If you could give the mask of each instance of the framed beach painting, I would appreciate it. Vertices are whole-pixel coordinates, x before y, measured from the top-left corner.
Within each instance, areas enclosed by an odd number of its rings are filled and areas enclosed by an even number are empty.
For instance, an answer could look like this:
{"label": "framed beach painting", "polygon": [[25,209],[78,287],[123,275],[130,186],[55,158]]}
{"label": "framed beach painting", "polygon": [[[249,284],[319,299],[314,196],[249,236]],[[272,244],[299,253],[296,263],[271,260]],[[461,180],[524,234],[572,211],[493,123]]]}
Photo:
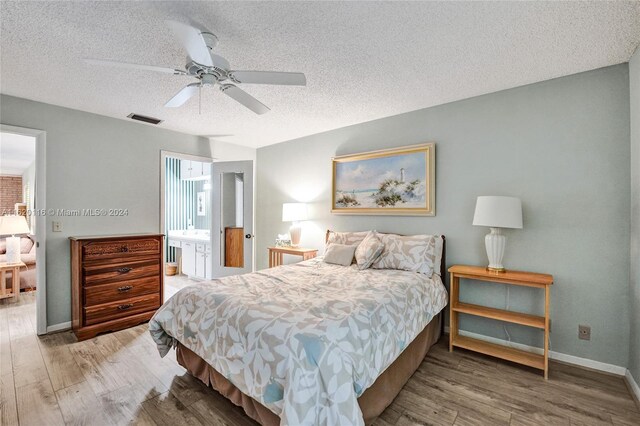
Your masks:
{"label": "framed beach painting", "polygon": [[343,214],[404,215],[414,215],[435,216],[435,143],[423,144],[336,157],[332,158],[333,178],[332,213]]}

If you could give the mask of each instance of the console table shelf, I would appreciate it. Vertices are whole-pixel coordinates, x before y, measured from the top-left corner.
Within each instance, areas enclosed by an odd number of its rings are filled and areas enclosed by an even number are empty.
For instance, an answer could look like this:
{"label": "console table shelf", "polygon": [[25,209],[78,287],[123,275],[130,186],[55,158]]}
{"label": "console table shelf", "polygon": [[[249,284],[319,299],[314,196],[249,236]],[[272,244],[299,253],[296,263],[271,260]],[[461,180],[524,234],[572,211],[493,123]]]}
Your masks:
{"label": "console table shelf", "polygon": [[[553,283],[552,275],[517,271],[496,272],[490,271],[483,267],[459,265],[455,265],[448,269],[451,275],[450,286],[450,352],[456,347],[474,351],[543,370],[545,379],[548,379],[548,368],[550,305],[550,287]],[[459,302],[460,278],[511,285],[524,286],[545,289],[545,316],[540,316]],[[531,327],[544,330],[544,354],[538,354],[459,335],[459,313],[472,315]]]}
{"label": "console table shelf", "polygon": [[529,352],[513,348],[495,344],[472,338],[464,336],[457,336],[453,342],[454,346],[492,356],[543,370],[545,369],[545,360],[544,355]]}
{"label": "console table shelf", "polygon": [[456,305],[452,306],[453,311],[502,321],[543,329],[545,328],[545,317],[503,310],[471,304],[458,302]]}

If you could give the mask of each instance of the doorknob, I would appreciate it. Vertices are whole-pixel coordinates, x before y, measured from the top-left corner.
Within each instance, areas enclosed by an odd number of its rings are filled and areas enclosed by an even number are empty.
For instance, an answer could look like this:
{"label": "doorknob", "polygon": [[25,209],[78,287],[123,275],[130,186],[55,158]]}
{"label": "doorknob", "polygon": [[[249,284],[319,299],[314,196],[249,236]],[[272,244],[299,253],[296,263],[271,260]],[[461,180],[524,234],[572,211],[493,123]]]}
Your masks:
{"label": "doorknob", "polygon": [[252,234],[246,234],[245,237],[246,239],[250,239],[254,237]]}

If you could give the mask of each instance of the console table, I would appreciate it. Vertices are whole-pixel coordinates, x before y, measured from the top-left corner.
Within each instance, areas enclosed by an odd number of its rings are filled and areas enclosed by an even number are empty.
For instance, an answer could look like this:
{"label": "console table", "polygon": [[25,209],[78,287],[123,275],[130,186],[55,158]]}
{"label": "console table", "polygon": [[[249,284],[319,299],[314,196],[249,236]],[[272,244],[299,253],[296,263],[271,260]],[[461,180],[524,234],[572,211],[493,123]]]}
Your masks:
{"label": "console table", "polygon": [[[548,379],[549,326],[550,316],[550,287],[553,283],[553,275],[508,270],[504,272],[493,272],[484,267],[459,265],[455,265],[449,268],[450,276],[450,352],[455,347],[467,349],[539,369],[544,371],[544,378]],[[525,286],[544,289],[545,305],[544,316],[539,316],[459,302],[459,287],[461,278],[485,282],[491,282],[509,285]],[[544,331],[544,351],[542,355],[505,346],[491,343],[459,334],[459,313],[478,316],[536,328]]]}

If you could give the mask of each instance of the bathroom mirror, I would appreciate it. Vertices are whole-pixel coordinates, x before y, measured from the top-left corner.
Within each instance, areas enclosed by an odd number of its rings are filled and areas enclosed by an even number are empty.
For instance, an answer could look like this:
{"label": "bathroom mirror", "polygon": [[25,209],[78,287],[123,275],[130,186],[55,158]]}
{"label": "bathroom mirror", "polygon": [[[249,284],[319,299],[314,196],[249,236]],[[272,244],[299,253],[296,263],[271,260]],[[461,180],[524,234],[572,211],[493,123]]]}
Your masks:
{"label": "bathroom mirror", "polygon": [[220,210],[222,235],[220,240],[221,246],[221,262],[225,267],[244,268],[244,242],[245,238],[244,231],[244,173],[232,172],[225,172],[220,174],[221,192],[221,201]]}

